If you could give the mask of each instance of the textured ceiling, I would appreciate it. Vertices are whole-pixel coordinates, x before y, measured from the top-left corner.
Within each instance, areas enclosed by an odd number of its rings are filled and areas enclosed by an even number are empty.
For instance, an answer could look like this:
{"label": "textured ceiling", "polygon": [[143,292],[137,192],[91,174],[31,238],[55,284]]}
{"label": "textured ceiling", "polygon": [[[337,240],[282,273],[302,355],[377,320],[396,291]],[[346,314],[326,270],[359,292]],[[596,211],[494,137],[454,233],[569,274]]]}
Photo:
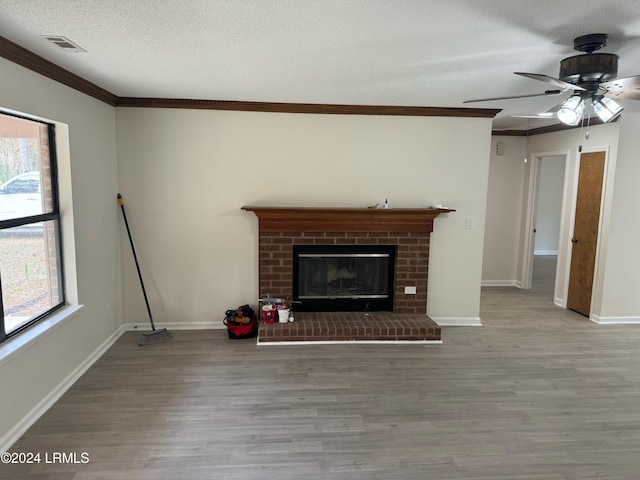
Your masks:
{"label": "textured ceiling", "polygon": [[[0,35],[119,96],[276,102],[502,108],[493,128],[535,128],[549,121],[512,118],[512,115],[532,115],[546,110],[561,100],[557,96],[463,104],[465,99],[544,92],[548,85],[512,74],[515,70],[557,76],[560,59],[579,53],[572,50],[574,37],[589,33],[609,33],[609,45],[601,51],[620,55],[618,77],[640,74],[640,0],[623,0],[273,0],[0,0]],[[64,35],[87,51],[69,54],[42,39],[40,35]],[[625,111],[640,112],[640,101],[624,101]]]}

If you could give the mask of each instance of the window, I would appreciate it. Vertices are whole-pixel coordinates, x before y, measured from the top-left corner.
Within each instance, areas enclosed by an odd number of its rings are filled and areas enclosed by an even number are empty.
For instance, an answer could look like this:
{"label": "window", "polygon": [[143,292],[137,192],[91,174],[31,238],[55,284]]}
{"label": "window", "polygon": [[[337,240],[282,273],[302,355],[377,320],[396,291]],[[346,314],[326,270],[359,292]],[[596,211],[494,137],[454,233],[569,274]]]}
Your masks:
{"label": "window", "polygon": [[0,113],[0,343],[24,330],[64,304],[59,214],[55,154],[55,125],[7,114]]}

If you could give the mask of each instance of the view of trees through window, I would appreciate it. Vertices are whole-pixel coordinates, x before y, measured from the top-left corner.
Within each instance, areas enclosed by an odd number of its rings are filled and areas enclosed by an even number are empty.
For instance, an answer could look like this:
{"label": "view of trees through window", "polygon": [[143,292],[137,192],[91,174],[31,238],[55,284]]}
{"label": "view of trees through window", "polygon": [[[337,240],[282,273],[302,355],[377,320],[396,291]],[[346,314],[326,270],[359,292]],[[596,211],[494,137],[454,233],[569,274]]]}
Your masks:
{"label": "view of trees through window", "polygon": [[2,137],[0,140],[0,185],[8,180],[22,173],[39,170],[39,143],[37,139],[33,138],[12,138]]}
{"label": "view of trees through window", "polygon": [[33,324],[54,309],[63,304],[63,293],[60,260],[60,235],[55,166],[55,155],[53,137],[55,133],[53,125],[0,113],[0,314],[0,342]]}

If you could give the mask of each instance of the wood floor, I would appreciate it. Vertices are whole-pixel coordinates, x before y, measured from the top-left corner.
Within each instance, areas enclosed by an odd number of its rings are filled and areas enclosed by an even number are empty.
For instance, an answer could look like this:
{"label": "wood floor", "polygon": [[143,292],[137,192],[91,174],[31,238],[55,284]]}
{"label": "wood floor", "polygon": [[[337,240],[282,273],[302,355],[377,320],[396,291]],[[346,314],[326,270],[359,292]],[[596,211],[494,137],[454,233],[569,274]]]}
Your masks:
{"label": "wood floor", "polygon": [[640,327],[595,325],[582,316],[552,305],[552,289],[543,278],[553,268],[542,264],[531,292],[510,288],[484,288],[481,315],[485,327],[443,327],[443,345],[352,345],[256,346],[254,341],[229,341],[224,331],[175,332],[173,341],[139,348],[136,333],[125,334],[11,449],[24,452],[63,452],[88,453],[89,464],[0,465],[0,478],[62,480],[133,479],[318,480],[322,479],[637,480],[640,476]]}

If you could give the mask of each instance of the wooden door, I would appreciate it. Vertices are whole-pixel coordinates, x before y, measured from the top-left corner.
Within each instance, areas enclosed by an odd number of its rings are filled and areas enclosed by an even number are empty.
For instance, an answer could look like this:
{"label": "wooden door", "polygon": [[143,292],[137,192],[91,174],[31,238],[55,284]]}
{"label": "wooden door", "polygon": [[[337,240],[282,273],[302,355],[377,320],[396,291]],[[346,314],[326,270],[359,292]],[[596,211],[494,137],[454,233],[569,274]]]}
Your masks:
{"label": "wooden door", "polygon": [[591,303],[597,244],[604,173],[605,152],[582,153],[580,160],[574,231],[572,240],[571,264],[567,304],[568,308],[589,317]]}

